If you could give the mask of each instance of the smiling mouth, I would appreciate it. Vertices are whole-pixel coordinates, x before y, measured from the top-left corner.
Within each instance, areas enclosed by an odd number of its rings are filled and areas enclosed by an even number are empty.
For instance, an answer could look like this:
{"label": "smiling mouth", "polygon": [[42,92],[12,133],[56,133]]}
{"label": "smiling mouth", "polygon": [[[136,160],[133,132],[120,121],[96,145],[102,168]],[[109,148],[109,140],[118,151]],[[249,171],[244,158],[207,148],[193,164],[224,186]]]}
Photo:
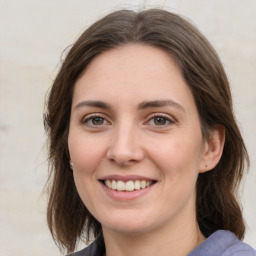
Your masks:
{"label": "smiling mouth", "polygon": [[156,183],[156,181],[140,180],[133,180],[135,181],[130,180],[125,182],[126,181],[118,180],[111,180],[107,179],[102,181],[104,185],[108,187],[109,189],[118,191],[131,192],[135,190],[139,190],[144,189],[150,186],[155,183]]}

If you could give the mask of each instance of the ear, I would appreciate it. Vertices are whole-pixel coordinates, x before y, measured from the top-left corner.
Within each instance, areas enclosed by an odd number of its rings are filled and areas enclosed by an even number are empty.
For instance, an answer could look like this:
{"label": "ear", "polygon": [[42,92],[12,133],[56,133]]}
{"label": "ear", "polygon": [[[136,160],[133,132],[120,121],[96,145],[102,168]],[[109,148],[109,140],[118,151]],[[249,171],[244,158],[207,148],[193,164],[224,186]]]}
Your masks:
{"label": "ear", "polygon": [[212,170],[218,163],[221,158],[224,146],[225,140],[225,129],[222,125],[217,125],[210,133],[209,137],[207,141],[205,141],[204,146],[199,172],[202,173]]}

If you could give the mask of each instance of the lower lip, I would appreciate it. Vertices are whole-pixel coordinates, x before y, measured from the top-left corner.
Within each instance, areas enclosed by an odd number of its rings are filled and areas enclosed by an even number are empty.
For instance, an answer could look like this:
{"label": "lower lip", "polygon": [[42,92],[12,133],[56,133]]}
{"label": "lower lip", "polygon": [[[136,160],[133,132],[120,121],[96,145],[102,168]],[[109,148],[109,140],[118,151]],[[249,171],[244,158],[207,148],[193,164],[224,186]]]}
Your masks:
{"label": "lower lip", "polygon": [[107,186],[100,182],[103,188],[107,195],[113,199],[121,201],[127,201],[134,200],[143,196],[147,193],[153,188],[156,183],[152,184],[149,186],[143,189],[136,190],[127,192],[125,191],[121,191],[113,190],[107,187]]}

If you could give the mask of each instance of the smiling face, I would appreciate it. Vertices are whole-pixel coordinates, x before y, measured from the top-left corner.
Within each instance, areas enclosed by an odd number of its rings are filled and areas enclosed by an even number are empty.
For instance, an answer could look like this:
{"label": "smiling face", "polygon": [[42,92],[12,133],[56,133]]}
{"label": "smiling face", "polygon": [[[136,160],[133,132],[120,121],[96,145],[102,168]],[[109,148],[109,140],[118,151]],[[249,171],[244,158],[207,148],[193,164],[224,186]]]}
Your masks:
{"label": "smiling face", "polygon": [[204,169],[204,147],[197,109],[191,92],[183,78],[178,67],[167,54],[158,48],[142,45],[128,45],[119,48],[107,51],[96,57],[89,65],[84,73],[76,82],[73,96],[68,143],[72,163],[75,182],[79,195],[87,208],[96,219],[102,224],[103,230],[110,230],[118,232],[144,233],[163,228],[179,227],[181,229],[195,221],[195,190],[198,173]]}

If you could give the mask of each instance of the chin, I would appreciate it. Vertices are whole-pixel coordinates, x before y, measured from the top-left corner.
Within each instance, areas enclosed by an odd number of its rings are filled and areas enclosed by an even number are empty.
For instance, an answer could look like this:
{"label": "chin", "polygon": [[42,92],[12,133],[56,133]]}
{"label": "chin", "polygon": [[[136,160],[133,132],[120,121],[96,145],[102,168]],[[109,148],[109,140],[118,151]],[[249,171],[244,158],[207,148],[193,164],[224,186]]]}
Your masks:
{"label": "chin", "polygon": [[141,218],[133,214],[133,215],[128,216],[123,215],[122,217],[115,217],[111,218],[111,220],[102,221],[102,227],[113,231],[115,232],[127,234],[136,234],[143,233],[149,231],[151,226],[149,222],[146,220],[150,220],[150,218],[146,217]]}
{"label": "chin", "polygon": [[[140,234],[147,232],[148,229],[144,226],[140,225],[135,225],[130,223],[125,224],[125,226],[122,222],[122,224],[117,224],[109,226],[106,226],[106,228],[112,230],[113,232],[120,233],[128,235]],[[104,230],[104,227],[103,228]]]}

